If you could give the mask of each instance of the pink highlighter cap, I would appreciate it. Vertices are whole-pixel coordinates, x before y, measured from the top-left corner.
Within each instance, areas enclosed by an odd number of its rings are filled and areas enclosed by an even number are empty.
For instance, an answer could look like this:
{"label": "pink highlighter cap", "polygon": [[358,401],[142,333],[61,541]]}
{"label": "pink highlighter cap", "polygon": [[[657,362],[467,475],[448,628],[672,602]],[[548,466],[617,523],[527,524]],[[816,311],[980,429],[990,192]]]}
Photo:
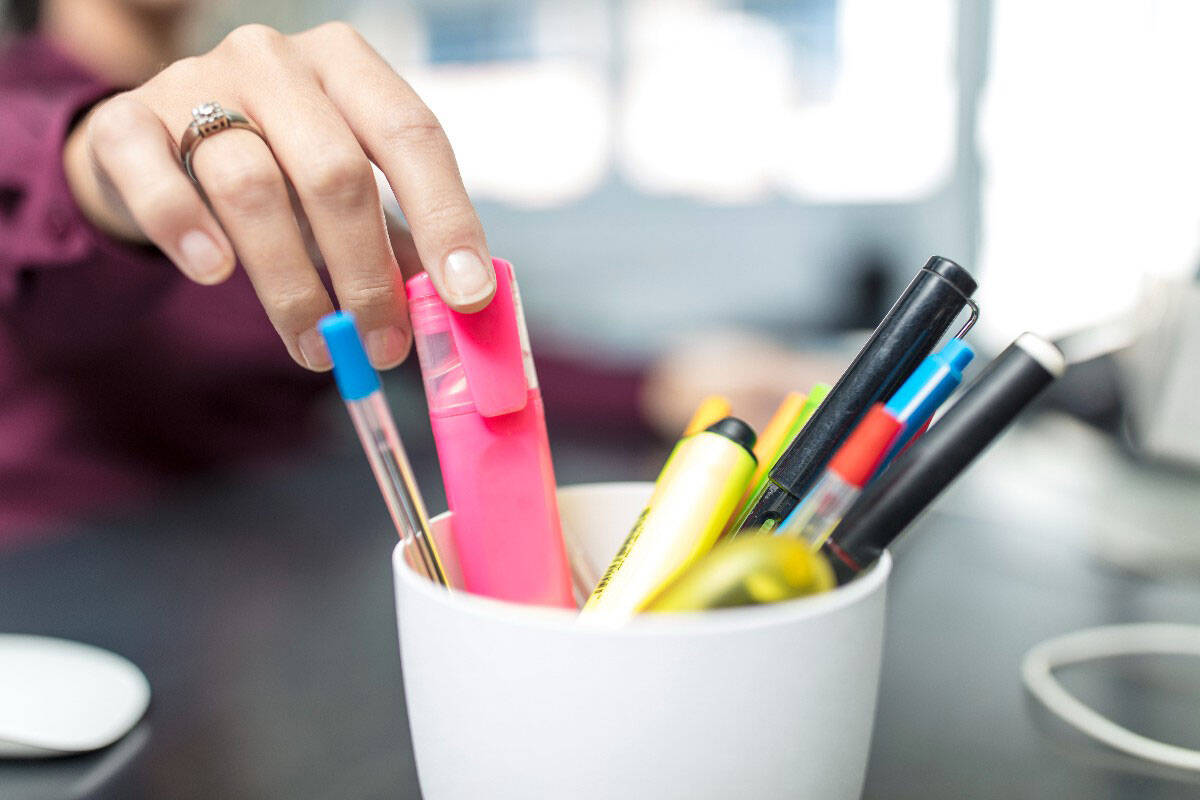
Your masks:
{"label": "pink highlighter cap", "polygon": [[[476,412],[485,417],[494,417],[519,411],[525,407],[530,387],[527,383],[519,324],[514,301],[513,272],[510,262],[493,258],[497,284],[494,299],[483,309],[474,313],[461,313],[450,310],[437,294],[428,274],[422,273],[407,281],[406,286],[415,337],[419,346],[425,336],[440,332],[449,332],[465,383],[454,381],[455,395],[464,388]],[[428,386],[432,413],[437,411],[437,390]],[[446,369],[437,371],[443,375],[459,366],[444,361]],[[454,358],[454,353],[444,353],[448,360]]]}

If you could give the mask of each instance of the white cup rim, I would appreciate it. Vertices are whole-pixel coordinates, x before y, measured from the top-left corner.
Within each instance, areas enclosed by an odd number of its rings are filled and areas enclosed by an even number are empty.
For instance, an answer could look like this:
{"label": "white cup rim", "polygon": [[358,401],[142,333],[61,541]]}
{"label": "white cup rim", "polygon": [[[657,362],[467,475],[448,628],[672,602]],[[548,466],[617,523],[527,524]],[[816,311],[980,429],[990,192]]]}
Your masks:
{"label": "white cup rim", "polygon": [[[890,554],[885,551],[877,562],[852,581],[822,594],[769,604],[703,611],[639,615],[623,627],[611,628],[578,624],[578,613],[570,610],[519,604],[460,591],[448,592],[412,570],[404,556],[404,543],[398,543],[393,552],[393,570],[396,578],[408,591],[420,594],[427,600],[447,607],[456,612],[505,624],[541,630],[556,630],[577,635],[620,637],[681,634],[722,634],[734,629],[742,630],[788,624],[804,619],[823,615],[851,605],[881,589],[886,584],[892,565]],[[633,482],[601,482],[567,486],[559,489],[560,495],[644,484]],[[444,512],[431,521],[438,521],[448,517],[451,512]]]}

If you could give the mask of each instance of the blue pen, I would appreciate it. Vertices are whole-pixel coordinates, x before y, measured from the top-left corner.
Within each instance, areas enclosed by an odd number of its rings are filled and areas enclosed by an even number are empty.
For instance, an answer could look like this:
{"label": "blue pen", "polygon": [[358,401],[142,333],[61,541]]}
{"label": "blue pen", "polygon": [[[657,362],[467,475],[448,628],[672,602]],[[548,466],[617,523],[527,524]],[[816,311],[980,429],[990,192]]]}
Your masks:
{"label": "blue pen", "polygon": [[416,569],[431,580],[444,586],[448,585],[430,530],[426,510],[386,401],[378,375],[369,362],[351,314],[337,311],[321,319],[317,326],[327,344],[334,366],[334,376],[401,540],[414,555]]}
{"label": "blue pen", "polygon": [[939,352],[929,355],[902,385],[885,405],[885,411],[902,423],[902,429],[877,469],[876,474],[885,469],[890,462],[922,428],[962,381],[962,372],[975,356],[973,350],[961,339],[953,338]]}

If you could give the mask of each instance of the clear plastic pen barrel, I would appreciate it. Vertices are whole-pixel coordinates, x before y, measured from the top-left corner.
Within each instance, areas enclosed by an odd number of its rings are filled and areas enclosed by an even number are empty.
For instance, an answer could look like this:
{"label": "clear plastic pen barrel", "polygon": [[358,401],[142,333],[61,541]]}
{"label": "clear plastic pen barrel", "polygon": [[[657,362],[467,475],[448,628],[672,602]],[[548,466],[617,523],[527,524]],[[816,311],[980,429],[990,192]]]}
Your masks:
{"label": "clear plastic pen barrel", "polygon": [[882,458],[902,428],[902,423],[877,402],[869,411],[834,455],[824,473],[804,499],[782,523],[778,533],[804,539],[815,549],[819,548],[834,530],[877,468]]}
{"label": "clear plastic pen barrel", "polygon": [[412,562],[428,579],[447,586],[445,574],[437,554],[428,525],[428,517],[410,465],[401,443],[382,391],[376,391],[360,399],[345,402],[393,521],[407,550],[413,554]]}
{"label": "clear plastic pen barrel", "polygon": [[820,547],[837,526],[843,516],[860,492],[860,488],[844,480],[836,472],[829,470],[815,486],[808,497],[781,525],[776,533],[803,539],[809,543],[814,550]]}

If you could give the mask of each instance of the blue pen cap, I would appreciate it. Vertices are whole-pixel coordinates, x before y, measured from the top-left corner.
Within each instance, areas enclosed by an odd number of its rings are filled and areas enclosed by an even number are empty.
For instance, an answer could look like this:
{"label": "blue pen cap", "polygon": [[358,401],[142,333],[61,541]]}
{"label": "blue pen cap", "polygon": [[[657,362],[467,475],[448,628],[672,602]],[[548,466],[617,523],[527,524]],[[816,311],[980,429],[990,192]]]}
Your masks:
{"label": "blue pen cap", "polygon": [[961,382],[963,369],[970,363],[974,356],[973,350],[962,339],[951,339],[939,352],[929,355],[889,400],[885,410],[905,423],[906,429],[912,422],[922,426]]}
{"label": "blue pen cap", "polygon": [[348,401],[359,400],[379,389],[381,384],[377,373],[370,363],[356,328],[353,314],[346,312],[336,312],[322,317],[317,326],[326,343],[333,362],[334,375],[342,397]]}
{"label": "blue pen cap", "polygon": [[900,421],[903,426],[875,473],[883,471],[936,412],[962,381],[962,372],[974,357],[974,351],[963,341],[954,337],[939,352],[929,355],[885,405],[885,411]]}
{"label": "blue pen cap", "polygon": [[975,354],[971,347],[962,339],[953,338],[937,353],[933,357],[942,359],[948,363],[951,369],[958,373],[961,381],[961,373],[970,363],[973,359]]}

